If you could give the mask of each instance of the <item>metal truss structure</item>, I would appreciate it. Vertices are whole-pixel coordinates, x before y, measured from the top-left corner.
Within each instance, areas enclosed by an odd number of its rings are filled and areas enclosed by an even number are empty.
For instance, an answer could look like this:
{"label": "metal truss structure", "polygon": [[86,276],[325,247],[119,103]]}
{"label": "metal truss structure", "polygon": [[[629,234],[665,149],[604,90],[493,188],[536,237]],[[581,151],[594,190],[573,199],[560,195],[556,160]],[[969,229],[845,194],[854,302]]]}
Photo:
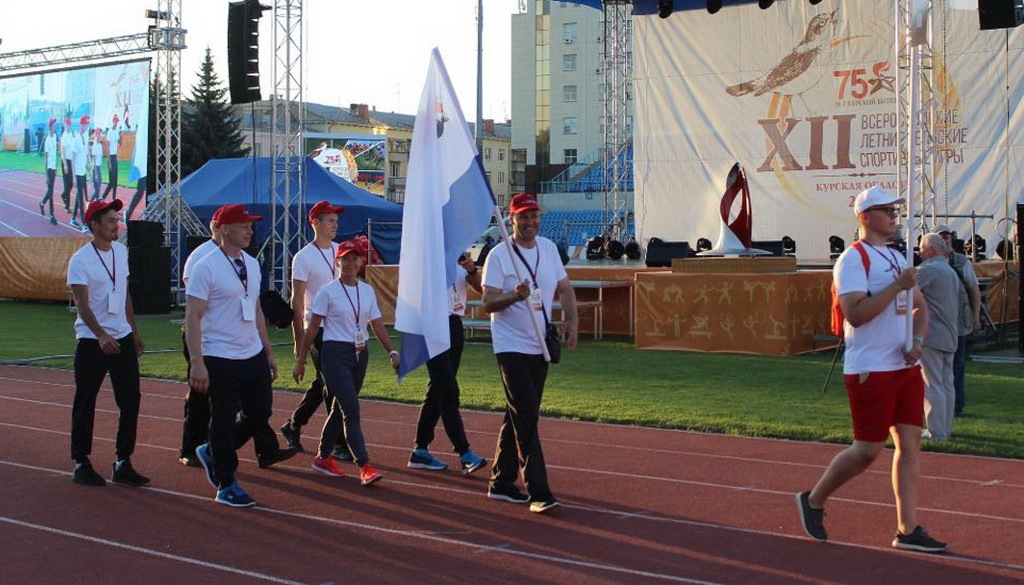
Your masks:
{"label": "metal truss structure", "polygon": [[931,40],[932,10],[927,11],[927,21],[917,29],[927,31],[927,38],[911,39],[912,21],[911,6],[914,0],[898,0],[895,4],[895,29],[897,101],[898,136],[897,155],[897,190],[900,197],[904,197],[915,211],[904,227],[908,248],[916,245],[915,233],[922,234],[935,225],[939,214],[935,188],[936,180],[936,148],[934,127],[937,105],[936,90],[934,84],[935,71]]}
{"label": "metal truss structure", "polygon": [[604,85],[603,108],[604,147],[603,162],[604,219],[607,223],[611,238],[621,242],[627,222],[628,203],[623,189],[631,166],[627,164],[627,156],[631,157],[628,144],[633,131],[627,126],[628,104],[632,79],[629,60],[631,41],[631,30],[632,2],[628,0],[605,0],[603,4],[604,18],[604,46],[603,63]]}
{"label": "metal truss structure", "polygon": [[172,288],[180,288],[181,246],[183,231],[193,234],[206,234],[207,230],[182,200],[180,193],[181,124],[180,77],[180,53],[185,47],[185,30],[181,26],[181,0],[158,0],[158,10],[147,12],[146,17],[154,19],[147,32],[68,44],[51,47],[0,54],[0,71],[6,72],[25,69],[38,69],[43,70],[70,63],[106,60],[148,52],[156,52],[155,86],[158,94],[150,99],[157,99],[156,116],[156,136],[157,152],[150,154],[156,157],[156,192],[147,204],[143,219],[164,223],[165,245],[170,247],[172,262]]}
{"label": "metal truss structure", "polygon": [[302,0],[275,0],[273,44],[275,48],[273,66],[274,89],[271,97],[273,170],[270,210],[272,229],[270,238],[263,248],[269,251],[272,262],[271,286],[287,298],[290,287],[290,275],[292,252],[307,243],[305,174],[303,168],[305,121],[305,107],[303,91],[303,47]]}

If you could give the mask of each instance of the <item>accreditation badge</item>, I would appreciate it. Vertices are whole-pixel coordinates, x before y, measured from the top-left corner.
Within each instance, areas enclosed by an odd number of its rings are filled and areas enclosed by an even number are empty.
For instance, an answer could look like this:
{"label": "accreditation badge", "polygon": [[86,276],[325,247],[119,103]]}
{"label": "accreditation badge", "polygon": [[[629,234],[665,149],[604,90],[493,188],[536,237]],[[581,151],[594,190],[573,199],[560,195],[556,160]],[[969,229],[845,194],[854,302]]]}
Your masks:
{"label": "accreditation badge", "polygon": [[108,297],[108,305],[107,310],[108,314],[116,314],[125,312],[126,308],[126,292],[123,287],[121,290],[115,287],[111,291]]}
{"label": "accreditation badge", "polygon": [[539,288],[534,288],[531,292],[529,299],[530,305],[533,310],[539,311],[543,310],[543,304],[541,296],[541,292]]}
{"label": "accreditation badge", "polygon": [[250,322],[255,321],[255,299],[251,299],[247,296],[240,299],[242,311],[243,321]]}
{"label": "accreditation badge", "polygon": [[903,290],[898,293],[895,300],[896,308],[896,314],[904,317],[907,313],[908,301],[909,296],[909,291]]}
{"label": "accreditation badge", "polygon": [[367,335],[364,329],[360,329],[356,331],[355,336],[354,344],[357,352],[365,351],[367,340]]}

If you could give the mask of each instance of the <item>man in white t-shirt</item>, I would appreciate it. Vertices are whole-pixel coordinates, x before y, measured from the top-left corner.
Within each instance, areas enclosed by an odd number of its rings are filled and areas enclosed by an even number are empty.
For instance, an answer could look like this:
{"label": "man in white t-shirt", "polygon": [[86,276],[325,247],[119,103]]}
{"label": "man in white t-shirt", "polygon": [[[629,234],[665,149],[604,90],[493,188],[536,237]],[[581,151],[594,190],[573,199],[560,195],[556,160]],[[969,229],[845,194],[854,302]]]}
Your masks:
{"label": "man in white t-shirt", "polygon": [[253,507],[256,503],[234,478],[238,463],[236,450],[251,438],[261,425],[267,425],[272,412],[272,382],[277,376],[277,367],[259,301],[260,269],[257,260],[244,252],[251,242],[254,221],[260,221],[261,216],[251,215],[242,204],[221,207],[215,226],[221,237],[220,251],[211,253],[197,263],[187,283],[186,318],[186,338],[190,356],[190,386],[193,391],[208,394],[211,414],[208,443],[197,448],[196,454],[217,491],[215,501],[234,507]]}
{"label": "man in white t-shirt", "polygon": [[[549,487],[539,435],[539,411],[548,368],[544,355],[544,330],[557,294],[565,316],[567,347],[574,350],[578,340],[578,317],[574,290],[561,261],[556,245],[548,239],[538,235],[540,227],[540,209],[535,196],[522,193],[513,197],[510,204],[510,218],[513,228],[512,238],[495,246],[485,261],[483,281],[483,307],[491,316],[492,343],[505,389],[507,404],[504,420],[500,430],[488,491],[488,498],[514,503],[529,503],[531,512],[543,513],[559,505]],[[529,497],[524,496],[514,484],[521,470]]]}
{"label": "man in white t-shirt", "polygon": [[116,198],[118,175],[118,151],[121,141],[121,132],[119,116],[115,113],[112,118],[112,126],[107,132],[106,138],[109,146],[108,155],[108,184],[102,196],[105,200],[108,193],[112,193],[113,198]]}
{"label": "man in white t-shirt", "polygon": [[[311,207],[308,216],[315,239],[296,253],[292,261],[291,304],[293,312],[293,327],[294,350],[296,357],[311,317],[312,300],[323,286],[338,278],[334,260],[338,245],[333,241],[338,231],[339,214],[344,213],[344,208],[325,200],[317,203]],[[291,416],[280,429],[289,446],[304,452],[301,442],[301,427],[307,424],[319,405],[323,403],[329,413],[330,408],[325,394],[321,364],[321,354],[323,346],[323,327],[321,326],[310,351],[315,372],[310,384]],[[342,434],[334,454],[342,460],[353,460]]]}
{"label": "man in white t-shirt", "polygon": [[40,213],[45,215],[45,206],[49,202],[49,220],[52,225],[56,225],[57,221],[55,218],[53,198],[54,194],[54,187],[57,165],[57,143],[55,131],[56,118],[50,118],[48,125],[48,133],[45,139],[43,148],[46,161],[47,191],[44,197],[39,203]]}
{"label": "man in white t-shirt", "polygon": [[487,464],[487,460],[472,451],[465,431],[460,411],[460,388],[458,382],[458,372],[465,343],[462,317],[466,312],[468,287],[482,293],[482,280],[481,273],[468,253],[463,253],[458,260],[461,269],[456,271],[455,279],[448,291],[450,312],[449,317],[450,348],[427,361],[429,379],[417,422],[415,442],[407,467],[439,471],[447,468],[447,464],[433,456],[429,450],[437,423],[441,420],[446,433],[459,457],[459,466],[465,474],[474,472]]}
{"label": "man in white t-shirt", "polygon": [[[87,168],[87,133],[90,120],[89,115],[83,115],[80,119],[79,132],[71,139],[72,153],[72,166],[75,177],[76,193],[72,213],[72,224],[74,227],[74,218],[84,214],[87,198],[87,183],[86,178]],[[80,229],[87,234],[89,230],[84,219]]]}
{"label": "man in white t-shirt", "polygon": [[96,399],[104,378],[109,374],[116,403],[119,409],[118,428],[115,443],[116,456],[111,482],[137,487],[147,484],[150,480],[134,470],[130,458],[135,448],[139,407],[141,399],[138,358],[145,348],[136,326],[131,299],[128,289],[128,249],[116,241],[118,234],[117,212],[121,209],[120,201],[104,202],[91,202],[83,214],[92,234],[92,240],[76,252],[69,261],[67,283],[71,288],[77,310],[75,325],[77,343],[74,360],[75,392],[72,410],[71,455],[76,463],[73,478],[75,483],[92,486],[103,486],[106,482],[93,468],[89,459],[92,447]]}
{"label": "man in white t-shirt", "polygon": [[[921,357],[923,340],[928,328],[928,310],[922,295],[916,287],[916,270],[898,253],[885,244],[896,232],[899,206],[905,201],[874,186],[859,193],[854,201],[854,210],[860,225],[860,239],[839,257],[833,270],[836,292],[845,319],[844,330],[845,344],[844,375],[853,425],[854,443],[834,458],[813,489],[796,495],[796,503],[803,530],[815,540],[825,541],[824,509],[827,499],[846,483],[866,470],[884,449],[887,440],[891,435],[895,445],[892,479],[897,510],[897,529],[892,547],[925,552],[943,552],[947,545],[931,537],[917,522],[918,463],[923,422],[924,385],[917,361]],[[912,316],[913,340],[908,340],[908,321]],[[912,297],[912,315],[908,317]]]}
{"label": "man in white t-shirt", "polygon": [[[75,134],[71,117],[67,116],[64,121],[62,131],[59,142],[62,176],[62,191],[61,195],[64,206],[65,212],[71,213],[71,202],[70,197],[71,191],[74,185],[73,159]],[[70,222],[71,227],[79,228],[83,225],[73,216]]]}

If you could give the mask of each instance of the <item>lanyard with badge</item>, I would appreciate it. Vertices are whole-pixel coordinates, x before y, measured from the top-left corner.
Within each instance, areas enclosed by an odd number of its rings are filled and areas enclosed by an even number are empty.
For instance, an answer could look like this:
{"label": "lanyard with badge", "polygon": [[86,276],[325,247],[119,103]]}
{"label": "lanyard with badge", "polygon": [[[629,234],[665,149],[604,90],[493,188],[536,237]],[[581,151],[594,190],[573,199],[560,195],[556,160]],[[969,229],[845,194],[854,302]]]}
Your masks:
{"label": "lanyard with badge", "polygon": [[358,282],[356,286],[356,301],[354,304],[345,284],[339,281],[344,292],[353,311],[355,319],[355,328],[354,343],[357,354],[365,350],[366,346],[367,338],[365,326],[360,327],[360,323],[361,303]]}
{"label": "lanyard with badge", "polygon": [[451,287],[450,298],[451,313],[460,315],[464,313],[466,304],[467,294],[465,287],[460,290],[459,289],[454,282]]}
{"label": "lanyard with badge", "polygon": [[255,320],[255,306],[254,302],[250,301],[248,285],[248,279],[244,256],[233,260],[224,252],[223,248],[220,249],[232,267],[234,272],[239,279],[244,289],[245,294],[243,299],[241,299],[241,304],[243,320],[250,322]]}
{"label": "lanyard with badge", "polygon": [[314,243],[313,245],[318,251],[331,272],[332,280],[336,276],[334,264],[329,261],[327,257],[324,253],[322,249]]}
{"label": "lanyard with badge", "polygon": [[118,289],[116,281],[116,258],[113,245],[110,250],[112,262],[112,269],[108,267],[99,250],[93,241],[91,244],[100,262],[108,276],[112,284],[112,288],[111,292],[108,296],[108,303],[107,312],[110,314],[116,314],[125,309],[126,296],[126,291],[122,289]]}
{"label": "lanyard with badge", "polygon": [[[876,254],[883,258],[889,264],[894,280],[900,276],[902,271],[897,258],[890,248],[886,247],[888,255],[884,254],[872,245],[867,245],[868,248],[874,250]],[[907,313],[909,291],[905,290],[900,290],[895,299],[896,307],[896,314],[904,317]]]}
{"label": "lanyard with badge", "polygon": [[538,282],[537,275],[539,269],[540,253],[539,245],[535,247],[537,254],[536,261],[532,270],[516,243],[512,242],[513,249],[527,270],[532,280],[532,287],[529,299],[529,302],[532,309],[538,311],[543,311],[544,309],[541,293]]}

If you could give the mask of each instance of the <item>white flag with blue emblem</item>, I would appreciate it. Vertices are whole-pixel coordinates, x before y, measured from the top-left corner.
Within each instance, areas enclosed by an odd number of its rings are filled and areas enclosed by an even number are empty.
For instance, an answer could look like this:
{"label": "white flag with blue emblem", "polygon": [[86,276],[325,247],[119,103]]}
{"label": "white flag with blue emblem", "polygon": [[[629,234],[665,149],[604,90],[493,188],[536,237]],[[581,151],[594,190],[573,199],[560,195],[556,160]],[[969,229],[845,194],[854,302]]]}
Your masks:
{"label": "white flag with blue emblem", "polygon": [[469,127],[465,120],[439,52],[436,48],[432,51],[427,78],[416,117],[411,147],[404,210],[395,327],[403,333],[400,355],[399,379],[450,347],[449,316],[451,309],[449,291],[459,267],[456,261],[486,230],[495,211],[495,202]]}

